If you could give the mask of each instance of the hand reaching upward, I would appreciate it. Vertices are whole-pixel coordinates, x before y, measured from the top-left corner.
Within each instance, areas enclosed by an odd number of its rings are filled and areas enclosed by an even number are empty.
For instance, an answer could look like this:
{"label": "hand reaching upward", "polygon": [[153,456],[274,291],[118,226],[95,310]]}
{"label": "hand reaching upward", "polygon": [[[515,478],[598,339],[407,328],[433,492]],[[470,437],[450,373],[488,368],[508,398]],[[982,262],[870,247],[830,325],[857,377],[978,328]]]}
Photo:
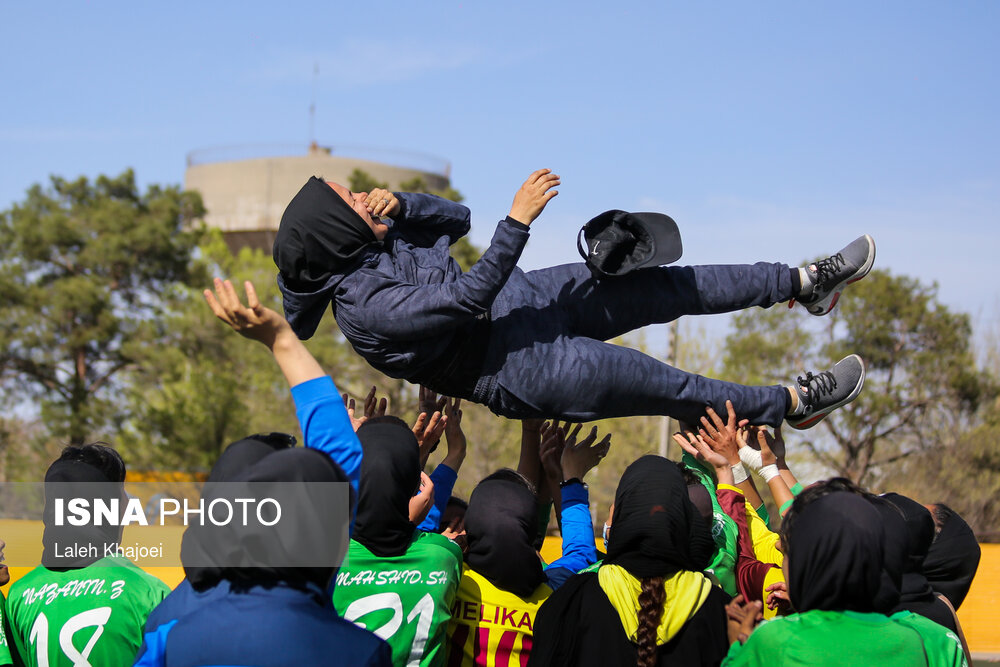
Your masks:
{"label": "hand reaching upward", "polygon": [[516,194],[509,214],[511,218],[529,226],[538,216],[550,200],[558,194],[557,190],[552,189],[561,183],[559,176],[553,173],[548,169],[540,169],[531,174]]}

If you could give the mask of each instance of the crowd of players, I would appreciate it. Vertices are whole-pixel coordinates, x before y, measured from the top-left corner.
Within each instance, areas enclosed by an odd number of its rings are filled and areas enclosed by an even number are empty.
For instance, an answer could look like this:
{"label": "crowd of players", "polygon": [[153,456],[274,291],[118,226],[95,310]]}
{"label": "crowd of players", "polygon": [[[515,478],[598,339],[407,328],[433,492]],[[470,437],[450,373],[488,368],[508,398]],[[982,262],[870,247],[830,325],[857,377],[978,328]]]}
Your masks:
{"label": "crowd of players", "polygon": [[[603,551],[597,548],[585,478],[611,447],[611,437],[565,424],[524,420],[518,469],[500,469],[479,482],[466,503],[451,493],[467,451],[460,403],[421,389],[421,411],[414,425],[388,414],[374,388],[361,404],[341,394],[279,314],[262,306],[242,307],[231,284],[219,281],[209,301],[214,311],[242,335],[268,346],[290,386],[306,447],[281,434],[254,435],[228,446],[211,471],[209,481],[346,482],[352,486],[349,554],[343,567],[185,567],[185,580],[174,590],[123,559],[81,559],[68,566],[38,567],[14,583],[1,611],[0,664],[104,666],[131,665],[469,665],[966,665],[970,659],[956,614],[978,568],[979,547],[969,526],[944,504],[924,505],[898,494],[873,495],[842,478],[822,481],[803,488],[786,464],[780,431],[745,426],[730,404],[724,416],[708,410],[700,424],[686,424],[674,438],[686,453],[681,461],[643,455],[623,471],[603,531]],[[47,472],[46,481],[98,481],[124,486],[126,465],[114,449],[97,444],[67,448]],[[330,515],[326,508],[303,506],[288,514],[299,542],[282,545],[291,552],[309,550]],[[545,564],[538,551],[554,508],[562,540],[562,557]],[[753,479],[766,483],[782,516],[769,517]],[[440,438],[447,453],[429,476],[423,470]],[[191,556],[204,546],[195,530],[185,536],[182,554]],[[0,585],[9,578],[0,566]]]}

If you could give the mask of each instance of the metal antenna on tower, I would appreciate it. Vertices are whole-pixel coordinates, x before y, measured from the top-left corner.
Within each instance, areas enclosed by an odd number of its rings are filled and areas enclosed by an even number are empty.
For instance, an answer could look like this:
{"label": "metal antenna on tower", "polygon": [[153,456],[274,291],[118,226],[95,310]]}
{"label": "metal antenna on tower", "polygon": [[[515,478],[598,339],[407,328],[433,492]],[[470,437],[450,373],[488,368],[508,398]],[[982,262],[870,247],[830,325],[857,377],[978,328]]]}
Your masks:
{"label": "metal antenna on tower", "polygon": [[313,152],[317,147],[315,132],[315,119],[316,99],[317,83],[319,71],[319,64],[317,60],[314,64],[314,72],[312,90],[312,97],[309,112],[310,116],[309,121],[310,149]]}

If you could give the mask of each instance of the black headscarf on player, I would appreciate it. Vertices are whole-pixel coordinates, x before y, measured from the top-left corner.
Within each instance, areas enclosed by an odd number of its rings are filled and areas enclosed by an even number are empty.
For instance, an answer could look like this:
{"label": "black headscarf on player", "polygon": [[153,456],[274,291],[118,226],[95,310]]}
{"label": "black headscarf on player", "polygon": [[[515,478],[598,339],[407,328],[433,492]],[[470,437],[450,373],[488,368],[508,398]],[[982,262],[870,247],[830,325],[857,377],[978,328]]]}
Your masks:
{"label": "black headscarf on player", "polygon": [[895,493],[887,493],[881,497],[898,508],[904,521],[906,554],[901,585],[901,603],[912,601],[929,599],[933,597],[933,590],[923,572],[923,564],[934,538],[934,525],[932,515],[924,506],[909,498]]}
{"label": "black headscarf on player", "polygon": [[[344,554],[348,545],[347,522],[342,526],[330,525],[331,508],[322,504],[304,500],[293,507],[282,506],[282,521],[272,529],[268,528],[236,530],[232,524],[225,527],[208,527],[192,526],[186,531],[182,548],[182,561],[217,562],[220,577],[228,581],[234,589],[284,584],[303,589],[310,583],[325,590],[335,570],[335,565],[308,567],[286,567],[258,564],[259,544],[266,542],[270,561],[296,562],[305,554]],[[323,452],[308,448],[289,448],[270,453],[230,481],[237,482],[296,482],[348,483],[348,478],[339,466]],[[215,495],[209,489],[205,496],[206,502]],[[343,517],[349,517],[350,507],[346,507]],[[230,566],[233,562],[242,566]]]}
{"label": "black headscarf on player", "polygon": [[885,534],[883,558],[879,589],[873,601],[873,608],[880,613],[891,615],[899,603],[901,591],[903,573],[908,556],[907,543],[909,538],[902,512],[895,505],[884,498],[871,495],[864,496],[872,503],[882,518]]}
{"label": "black headscarf on player", "polygon": [[[211,470],[207,479],[207,483],[232,481],[266,456],[279,450],[294,446],[295,440],[290,435],[279,433],[256,434],[229,444],[216,461]],[[186,577],[193,588],[198,591],[204,591],[216,585],[222,577],[220,567],[201,567],[184,565]],[[185,532],[183,540],[188,541],[188,536]],[[184,545],[182,541],[182,563]],[[193,552],[188,551],[189,558]]]}
{"label": "black headscarf on player", "polygon": [[904,610],[919,614],[955,631],[956,626],[953,614],[946,604],[937,597],[922,570],[924,560],[934,538],[934,524],[931,514],[924,506],[909,498],[893,493],[887,493],[877,499],[888,504],[895,512],[895,516],[886,516],[886,555],[897,549],[900,553],[897,568],[900,575],[899,596],[898,603],[885,613],[889,615]]}
{"label": "black headscarf on player", "polygon": [[419,447],[411,428],[396,417],[382,417],[365,422],[357,432],[363,451],[359,486],[358,509],[352,538],[378,557],[399,556],[406,552],[413,539],[415,527],[409,518],[409,502],[420,483],[420,468]]}
{"label": "black headscarf on player", "polygon": [[538,527],[538,510],[537,499],[526,480],[521,479],[514,470],[501,470],[487,477],[478,484],[471,495],[465,519],[468,547],[465,563],[500,589],[527,598],[545,579],[543,568],[533,544]]}
{"label": "black headscarf on player", "polygon": [[332,275],[350,267],[363,253],[366,247],[378,242],[374,233],[365,220],[335,191],[324,181],[313,175],[293,198],[284,211],[273,246],[273,259],[285,281],[298,291],[320,289]]}
{"label": "black headscarf on player", "polygon": [[943,594],[957,611],[969,592],[981,558],[981,550],[973,530],[954,510],[943,504],[935,504],[935,523],[941,525],[923,564],[923,572],[936,592]]}
{"label": "black headscarf on player", "polygon": [[885,534],[881,514],[868,499],[850,492],[836,491],[789,510],[795,512],[794,523],[787,524],[782,536],[786,549],[785,557],[788,568],[788,590],[792,605],[798,613],[815,609],[835,611],[851,610],[862,612],[875,611],[875,599],[880,587],[885,549]]}
{"label": "black headscarf on player", "polygon": [[[66,521],[60,526],[56,525],[56,499],[62,499],[64,506],[71,498],[88,498],[92,502],[99,499],[109,503],[115,499],[123,506],[126,500],[124,492],[124,468],[119,479],[111,479],[99,468],[83,460],[63,459],[54,462],[47,470],[45,478],[45,503],[43,513],[43,545],[42,564],[49,569],[64,569],[85,567],[104,557],[106,545],[114,548],[120,541],[122,528],[112,525],[97,525],[92,521],[82,526],[75,526]],[[74,555],[66,556],[66,545],[75,545]],[[102,445],[86,445],[91,448],[102,448]],[[56,551],[56,545],[63,545],[60,550]]]}
{"label": "black headscarf on player", "polygon": [[[641,580],[668,577],[681,570],[698,572],[707,567],[715,547],[709,523],[688,497],[693,490],[696,499],[706,500],[702,492],[688,485],[679,467],[673,462],[658,456],[643,456],[627,468],[618,484],[605,564],[617,564]],[[640,647],[624,630],[621,613],[612,603],[600,583],[599,572],[580,574],[571,578],[550,596],[538,612],[534,626],[534,642],[528,665],[567,664],[598,667],[637,665]],[[664,645],[657,645],[655,624],[650,635],[644,632],[643,649],[655,651],[656,664],[720,664],[728,647],[724,606],[729,597],[716,587],[709,585],[708,597],[696,607],[680,632]],[[653,609],[652,601],[640,603],[636,612],[641,621]],[[660,604],[672,604],[665,594]]]}
{"label": "black headscarf on player", "polygon": [[229,444],[213,465],[206,482],[224,482],[229,481],[269,454],[279,450],[295,446],[295,437],[282,433],[270,433],[266,434],[255,434]]}
{"label": "black headscarf on player", "polygon": [[662,457],[650,455],[642,457],[628,466],[621,478],[615,496],[614,516],[609,538],[607,563],[620,565],[637,578],[664,577],[680,570],[700,571],[708,566],[715,547],[709,527],[689,498],[687,484],[676,464]]}

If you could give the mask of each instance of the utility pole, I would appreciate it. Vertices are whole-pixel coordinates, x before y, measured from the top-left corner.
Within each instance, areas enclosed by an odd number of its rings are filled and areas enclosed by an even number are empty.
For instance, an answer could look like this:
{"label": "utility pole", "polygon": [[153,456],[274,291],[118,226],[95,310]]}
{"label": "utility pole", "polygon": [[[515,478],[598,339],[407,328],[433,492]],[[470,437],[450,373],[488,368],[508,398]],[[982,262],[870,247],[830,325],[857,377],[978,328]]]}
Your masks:
{"label": "utility pole", "polygon": [[316,150],[317,145],[315,131],[315,121],[316,101],[317,83],[319,72],[319,64],[317,60],[314,64],[314,68],[312,88],[312,97],[309,109],[309,119],[310,151]]}
{"label": "utility pole", "polygon": [[[667,325],[667,342],[666,363],[676,367],[678,355],[678,320],[675,320]],[[665,416],[661,418],[661,425],[659,451],[660,456],[667,457],[670,438],[672,433],[676,432],[677,428],[676,420],[670,417]]]}

